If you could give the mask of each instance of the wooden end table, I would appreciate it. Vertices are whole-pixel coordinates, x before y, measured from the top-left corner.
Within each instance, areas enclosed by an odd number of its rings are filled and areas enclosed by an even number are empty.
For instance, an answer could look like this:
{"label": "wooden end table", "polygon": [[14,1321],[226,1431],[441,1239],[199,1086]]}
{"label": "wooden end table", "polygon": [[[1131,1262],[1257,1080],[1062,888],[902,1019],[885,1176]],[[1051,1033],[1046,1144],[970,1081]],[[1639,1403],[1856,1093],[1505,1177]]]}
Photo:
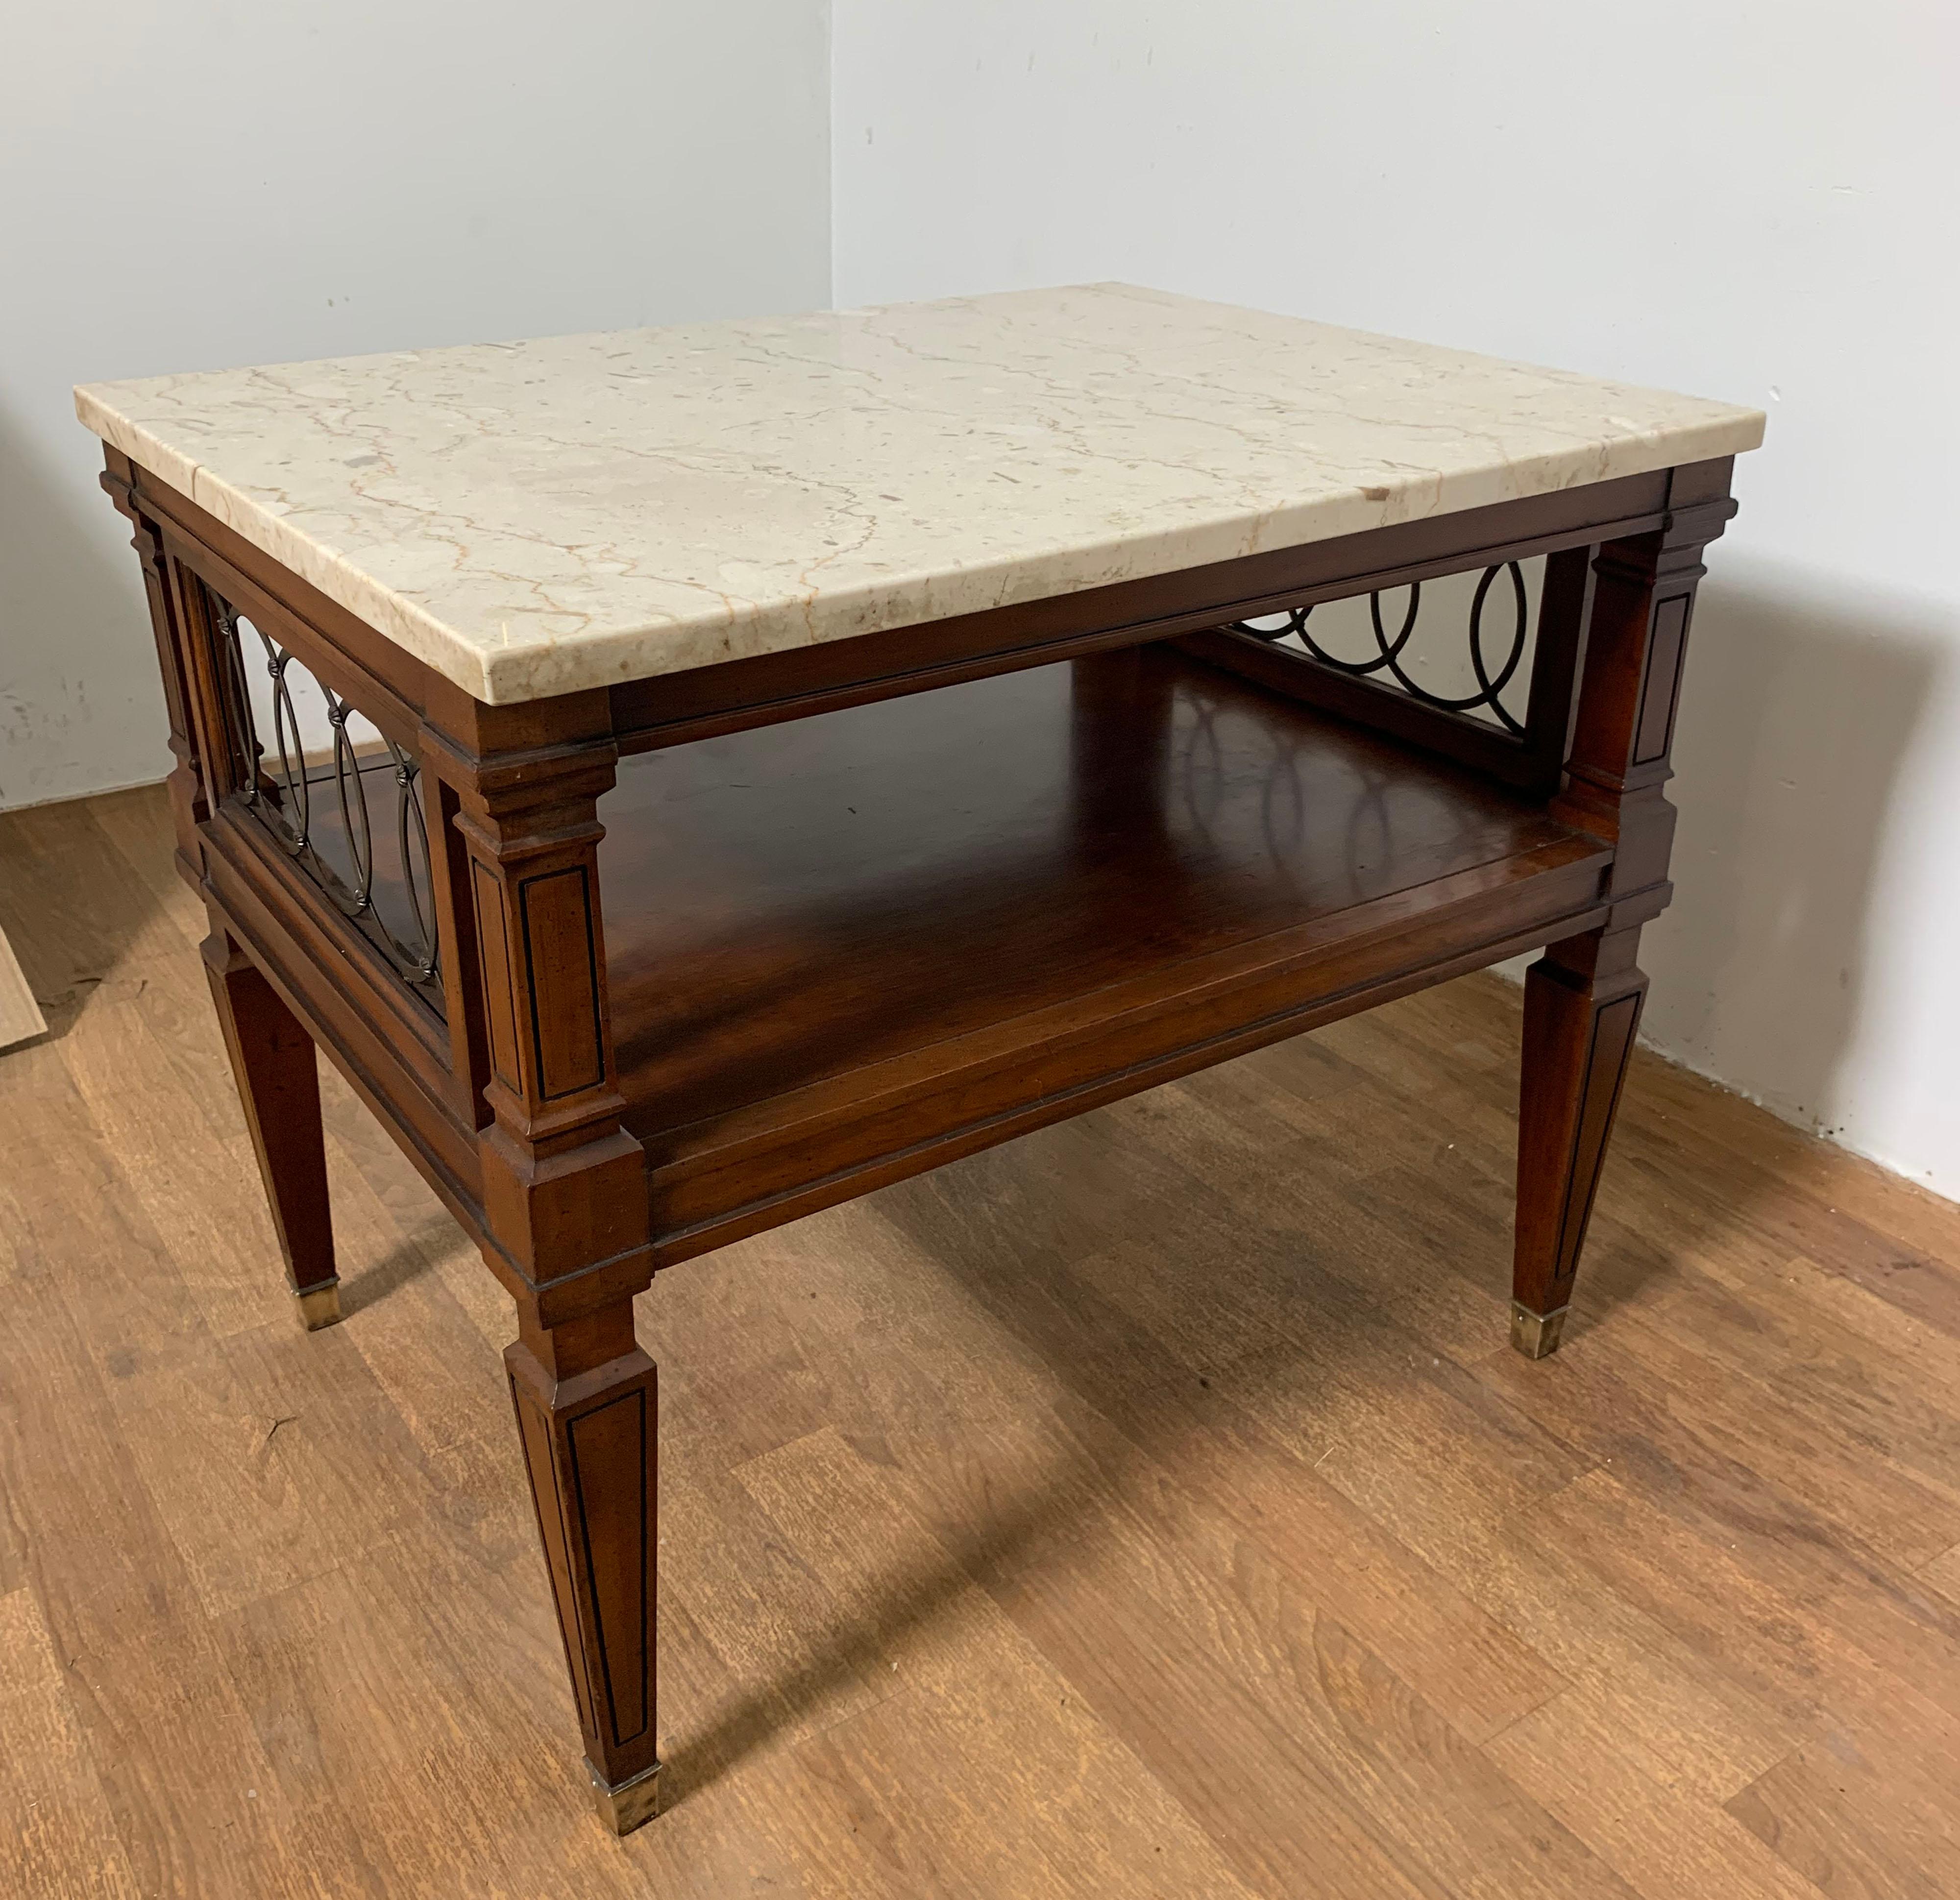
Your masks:
{"label": "wooden end table", "polygon": [[[1557,1346],[1643,994],[1638,933],[1669,900],[1669,749],[1701,550],[1729,518],[1732,457],[1761,440],[1759,413],[1115,285],[842,313],[412,353],[84,388],[78,410],[107,445],[105,487],[135,527],[168,706],[179,865],[208,904],[208,975],[302,1319],[339,1317],[314,1049],[324,1050],[476,1242],[517,1309],[506,1366],[590,1772],[603,1814],[622,1832],[654,1812],[654,1366],[635,1342],[632,1300],[660,1268],[1059,1119],[1528,949],[1512,1338],[1534,1358]],[[1344,600],[1368,609],[1340,640],[1309,609]],[[1424,612],[1460,574],[1481,578],[1446,616]]]}

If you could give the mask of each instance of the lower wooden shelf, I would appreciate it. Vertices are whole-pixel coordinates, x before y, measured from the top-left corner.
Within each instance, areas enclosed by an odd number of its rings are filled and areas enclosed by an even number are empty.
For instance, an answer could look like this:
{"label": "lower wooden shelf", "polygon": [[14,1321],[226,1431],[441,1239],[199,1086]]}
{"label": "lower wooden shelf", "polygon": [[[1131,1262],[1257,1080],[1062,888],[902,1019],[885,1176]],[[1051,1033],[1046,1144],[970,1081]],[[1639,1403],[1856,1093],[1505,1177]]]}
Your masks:
{"label": "lower wooden shelf", "polygon": [[609,831],[600,857],[612,1022],[628,1125],[645,1147],[660,1256],[672,1261],[1579,927],[1596,910],[1607,848],[1465,772],[1265,691],[1166,648],[1151,646],[1040,668],[628,758],[600,811]]}

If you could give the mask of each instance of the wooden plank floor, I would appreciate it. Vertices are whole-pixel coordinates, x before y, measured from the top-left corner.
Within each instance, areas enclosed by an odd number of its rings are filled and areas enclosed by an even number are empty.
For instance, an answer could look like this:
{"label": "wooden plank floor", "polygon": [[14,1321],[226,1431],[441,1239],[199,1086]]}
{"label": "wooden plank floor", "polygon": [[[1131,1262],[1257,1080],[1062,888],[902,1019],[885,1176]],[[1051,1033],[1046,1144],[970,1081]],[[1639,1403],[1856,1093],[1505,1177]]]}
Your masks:
{"label": "wooden plank floor", "polygon": [[1960,1212],[1651,1060],[1637,1064],[1565,1349],[1531,1366],[1504,1345],[1517,996],[1493,979],[1469,980],[1134,1100],[667,1274],[641,1303],[641,1336],[663,1366],[661,1714],[672,1811],[620,1844],[586,1810],[571,1707],[498,1366],[507,1303],[436,1203],[342,1087],[329,1088],[331,1155],[348,1319],[308,1337],[291,1315],[196,955],[202,913],[172,874],[161,795],[140,791],[0,817],[0,912],[52,1032],[0,1061],[0,1894],[102,1895],[1182,1896],[1909,1900],[1960,1890]]}

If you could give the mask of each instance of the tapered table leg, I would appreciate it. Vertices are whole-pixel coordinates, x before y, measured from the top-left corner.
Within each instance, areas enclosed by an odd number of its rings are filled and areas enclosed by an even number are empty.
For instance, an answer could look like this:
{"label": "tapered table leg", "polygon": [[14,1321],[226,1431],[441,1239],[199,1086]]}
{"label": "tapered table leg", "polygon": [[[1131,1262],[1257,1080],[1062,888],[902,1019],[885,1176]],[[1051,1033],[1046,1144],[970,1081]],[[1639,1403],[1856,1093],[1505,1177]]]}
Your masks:
{"label": "tapered table leg", "polygon": [[505,1354],[514,1403],[590,1773],[603,1819],[619,1834],[650,1820],[657,1809],[654,1654],[655,1368],[634,1339],[632,1297],[652,1279],[645,1154],[623,1125],[609,1017],[599,873],[597,798],[612,785],[617,759],[603,701],[568,695],[557,746],[545,746],[530,709],[502,734],[511,746],[501,753],[480,727],[467,745],[429,734],[428,750],[457,795],[473,914],[467,957],[480,988],[490,1125],[479,1134],[486,1259],[517,1300],[520,1337]]}
{"label": "tapered table leg", "polygon": [[202,946],[208,976],[292,1289],[304,1325],[314,1330],[332,1325],[341,1317],[331,1224],[315,1045],[308,1033],[240,946],[220,928]]}
{"label": "tapered table leg", "polygon": [[1526,975],[1520,1106],[1512,1340],[1519,1350],[1535,1360],[1555,1351],[1561,1336],[1594,1198],[1646,991],[1647,979],[1634,963],[1639,934],[1637,928],[1610,933],[1600,931],[1551,946]]}
{"label": "tapered table leg", "polygon": [[504,1357],[594,1793],[602,1819],[622,1835],[651,1819],[657,1810],[654,1657],[656,1477],[656,1367],[634,1340],[630,1300],[549,1332],[525,1327]]}

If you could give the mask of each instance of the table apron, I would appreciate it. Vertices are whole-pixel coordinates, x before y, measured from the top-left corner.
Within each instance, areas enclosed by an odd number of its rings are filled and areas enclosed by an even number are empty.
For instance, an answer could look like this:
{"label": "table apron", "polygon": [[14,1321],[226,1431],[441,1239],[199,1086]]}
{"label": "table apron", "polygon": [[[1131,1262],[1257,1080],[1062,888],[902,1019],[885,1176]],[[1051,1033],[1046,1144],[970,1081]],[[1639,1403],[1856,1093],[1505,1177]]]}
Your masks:
{"label": "table apron", "polygon": [[1666,521],[1672,471],[1661,471],[1239,559],[848,639],[620,683],[609,689],[613,734],[622,753],[648,751],[1128,646],[1204,632],[1241,619],[1651,532]]}

